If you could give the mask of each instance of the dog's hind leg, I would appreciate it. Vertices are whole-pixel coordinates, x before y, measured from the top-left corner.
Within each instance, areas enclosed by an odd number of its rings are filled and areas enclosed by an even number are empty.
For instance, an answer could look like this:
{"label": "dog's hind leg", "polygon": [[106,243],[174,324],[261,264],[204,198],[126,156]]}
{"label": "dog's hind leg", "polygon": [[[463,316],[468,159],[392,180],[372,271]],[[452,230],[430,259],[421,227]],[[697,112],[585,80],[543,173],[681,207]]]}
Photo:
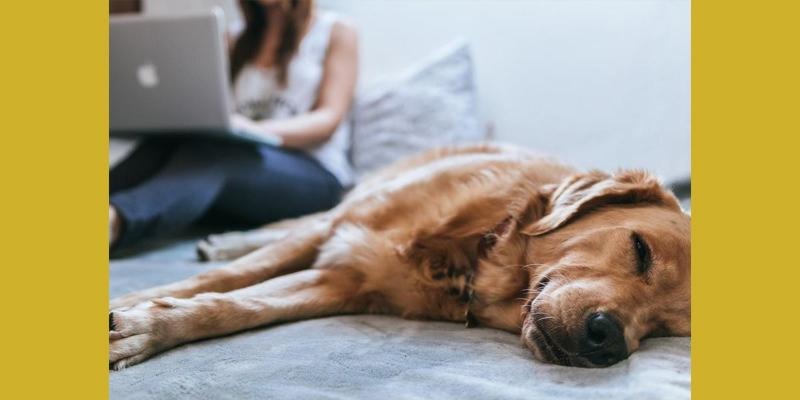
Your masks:
{"label": "dog's hind leg", "polygon": [[311,223],[323,217],[324,213],[317,213],[302,217],[275,222],[253,230],[228,232],[220,234],[213,234],[199,241],[196,246],[198,258],[202,261],[226,261],[236,259],[281,239],[285,237],[292,231],[305,224]]}
{"label": "dog's hind leg", "polygon": [[197,257],[201,261],[229,261],[243,256],[283,238],[288,234],[288,230],[265,227],[247,231],[235,231],[218,234],[213,234],[199,241],[196,246]]}
{"label": "dog's hind leg", "polygon": [[370,297],[361,294],[360,289],[363,278],[361,273],[348,268],[322,269],[315,268],[286,275],[249,287],[225,293],[203,293],[187,299],[161,298],[139,304],[131,308],[112,311],[109,315],[109,337],[110,343],[109,366],[114,370],[139,362],[157,353],[186,342],[227,334],[268,324],[340,314],[370,311]]}
{"label": "dog's hind leg", "polygon": [[164,297],[188,298],[199,293],[210,292],[225,292],[253,285],[278,276],[309,268],[317,257],[319,247],[330,234],[330,220],[322,215],[316,219],[296,226],[283,238],[249,254],[223,267],[203,273],[185,280],[136,292],[111,300],[110,309],[132,306],[150,299]]}

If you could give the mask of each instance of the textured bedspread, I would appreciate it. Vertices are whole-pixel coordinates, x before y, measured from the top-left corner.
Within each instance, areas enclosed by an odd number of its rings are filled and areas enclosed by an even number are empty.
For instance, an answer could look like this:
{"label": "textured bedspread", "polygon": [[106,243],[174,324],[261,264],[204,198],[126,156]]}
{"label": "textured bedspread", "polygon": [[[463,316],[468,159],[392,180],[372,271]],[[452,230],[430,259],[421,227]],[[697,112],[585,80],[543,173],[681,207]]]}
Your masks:
{"label": "textured bedspread", "polygon": [[[465,329],[462,325],[453,323],[408,321],[393,317],[373,316],[344,316],[279,325],[185,345],[122,371],[110,373],[110,399],[118,399],[369,399],[582,399],[681,399],[690,397],[690,343],[688,338],[649,339],[626,361],[605,369],[581,369],[543,364],[534,360],[515,335],[483,328]],[[181,279],[218,265],[197,263],[194,259],[193,241],[182,241],[111,262],[110,295],[115,296],[137,289]]]}

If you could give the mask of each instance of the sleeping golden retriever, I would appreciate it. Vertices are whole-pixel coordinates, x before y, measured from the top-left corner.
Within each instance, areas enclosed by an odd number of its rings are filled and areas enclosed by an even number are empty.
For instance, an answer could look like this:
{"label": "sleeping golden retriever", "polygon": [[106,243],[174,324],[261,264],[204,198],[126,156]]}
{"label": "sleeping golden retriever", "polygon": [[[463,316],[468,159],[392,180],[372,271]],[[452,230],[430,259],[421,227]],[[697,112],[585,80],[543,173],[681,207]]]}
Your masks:
{"label": "sleeping golden retriever", "polygon": [[605,367],[628,357],[645,337],[690,334],[690,221],[672,194],[663,189],[653,177],[641,171],[624,171],[611,175],[599,172],[579,173],[573,169],[510,146],[474,145],[434,150],[392,165],[358,185],[335,209],[273,226],[271,233],[235,234],[217,245],[212,240],[201,245],[201,253],[216,258],[227,257],[259,248],[226,266],[183,281],[126,295],[111,301],[109,314],[110,368],[119,369],[186,342],[281,322],[342,314],[367,313],[395,314],[407,318],[459,321],[521,334],[522,341],[540,361],[583,367]]}

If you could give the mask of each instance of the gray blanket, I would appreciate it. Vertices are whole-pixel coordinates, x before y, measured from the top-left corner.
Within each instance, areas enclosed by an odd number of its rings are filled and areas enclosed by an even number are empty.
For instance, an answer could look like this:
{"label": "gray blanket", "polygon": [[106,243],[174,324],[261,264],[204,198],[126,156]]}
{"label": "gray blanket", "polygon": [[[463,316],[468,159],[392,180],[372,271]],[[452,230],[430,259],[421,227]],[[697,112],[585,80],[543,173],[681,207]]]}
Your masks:
{"label": "gray blanket", "polygon": [[[226,337],[187,344],[122,371],[110,373],[110,399],[117,399],[404,399],[635,399],[681,399],[690,397],[690,341],[686,338],[664,338],[645,340],[641,349],[625,361],[606,369],[586,369],[548,365],[535,361],[516,335],[484,328],[467,329],[456,323],[409,321],[393,317],[373,316],[342,316],[266,327]],[[111,261],[110,296],[116,296],[131,291],[184,278],[219,265],[197,263],[194,259],[193,240],[184,240]]]}

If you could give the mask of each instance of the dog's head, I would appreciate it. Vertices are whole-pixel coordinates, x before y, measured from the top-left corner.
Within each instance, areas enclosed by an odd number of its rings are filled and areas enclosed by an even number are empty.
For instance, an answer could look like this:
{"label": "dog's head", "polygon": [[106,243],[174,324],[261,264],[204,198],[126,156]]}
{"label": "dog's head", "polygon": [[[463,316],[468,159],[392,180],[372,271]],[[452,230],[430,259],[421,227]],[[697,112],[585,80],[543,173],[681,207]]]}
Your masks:
{"label": "dog's head", "polygon": [[590,367],[607,366],[624,359],[637,348],[643,338],[655,336],[688,336],[690,332],[690,218],[683,212],[674,196],[663,189],[652,176],[640,171],[625,171],[612,176],[596,172],[574,176],[557,185],[546,189],[544,215],[520,229],[529,238],[525,257],[533,266],[523,314],[522,340],[538,359],[559,364]]}

